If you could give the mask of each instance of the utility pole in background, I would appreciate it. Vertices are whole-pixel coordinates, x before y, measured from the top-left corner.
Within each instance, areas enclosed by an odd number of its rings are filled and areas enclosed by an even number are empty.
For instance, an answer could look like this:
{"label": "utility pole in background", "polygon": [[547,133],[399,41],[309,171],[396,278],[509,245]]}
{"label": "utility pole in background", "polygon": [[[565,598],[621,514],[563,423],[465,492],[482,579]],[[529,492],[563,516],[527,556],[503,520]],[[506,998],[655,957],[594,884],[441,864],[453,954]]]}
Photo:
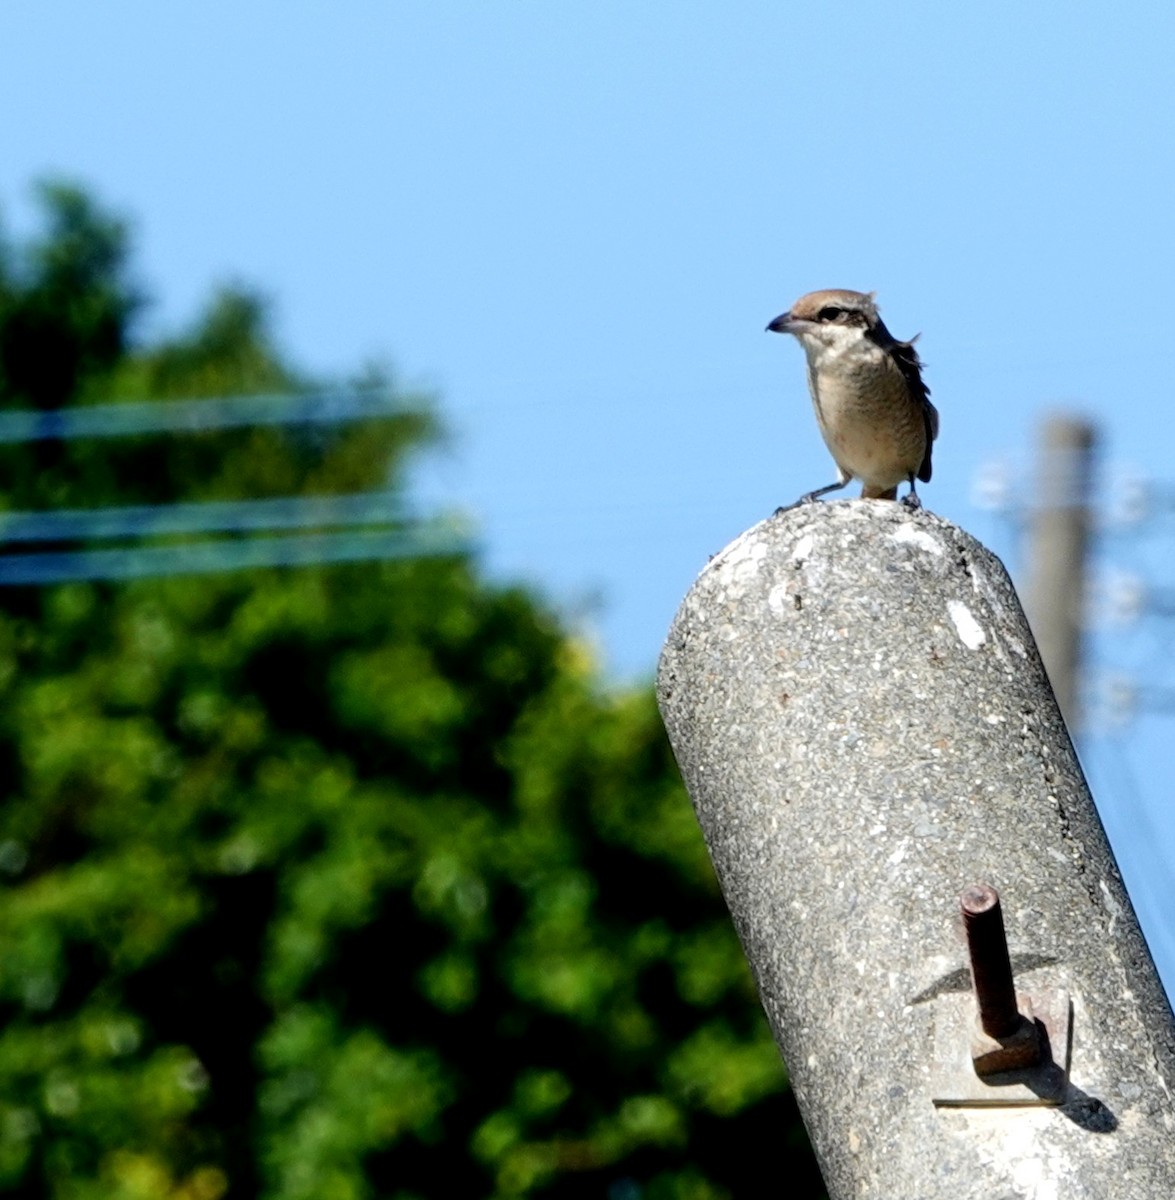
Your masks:
{"label": "utility pole in background", "polygon": [[1031,512],[1027,548],[1027,581],[1024,598],[1026,613],[1062,714],[1072,732],[1079,730],[1081,719],[1079,686],[1091,512],[1090,503],[1097,432],[1093,423],[1077,415],[1057,413],[1046,417],[1042,425],[1035,485],[1038,499]]}

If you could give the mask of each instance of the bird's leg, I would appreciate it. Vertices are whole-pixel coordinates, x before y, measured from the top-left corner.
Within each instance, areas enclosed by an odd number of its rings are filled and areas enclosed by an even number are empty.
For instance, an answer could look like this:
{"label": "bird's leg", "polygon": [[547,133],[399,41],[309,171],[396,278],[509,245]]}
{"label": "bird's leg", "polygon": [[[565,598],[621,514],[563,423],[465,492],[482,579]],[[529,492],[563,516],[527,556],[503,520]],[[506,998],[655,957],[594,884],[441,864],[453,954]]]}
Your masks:
{"label": "bird's leg", "polygon": [[850,477],[845,477],[832,484],[825,486],[803,495],[796,501],[792,505],[777,507],[775,516],[803,505],[814,503],[822,496],[828,493],[842,489],[850,482]]}
{"label": "bird's leg", "polygon": [[908,493],[904,496],[901,502],[902,506],[914,511],[920,510],[923,507],[921,501],[917,494],[914,480],[912,476],[909,481],[910,485]]}

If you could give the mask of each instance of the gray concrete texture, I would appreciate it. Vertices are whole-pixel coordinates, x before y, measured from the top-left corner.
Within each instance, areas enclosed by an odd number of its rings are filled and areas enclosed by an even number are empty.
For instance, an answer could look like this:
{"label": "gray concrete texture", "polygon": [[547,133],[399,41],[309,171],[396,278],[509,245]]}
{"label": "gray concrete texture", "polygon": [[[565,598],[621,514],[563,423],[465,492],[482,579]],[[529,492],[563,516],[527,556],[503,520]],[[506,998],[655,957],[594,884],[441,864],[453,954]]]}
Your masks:
{"label": "gray concrete texture", "polygon": [[[1072,1200],[1173,1200],[1175,1193],[1175,1026],[1011,583],[1000,562],[965,532],[941,518],[882,501],[843,501],[795,508],[755,526],[712,560],[684,600],[664,648],[657,681],[660,707],[725,895],[789,1071],[833,1200]],[[1000,891],[1018,990],[1072,1000],[1071,1074],[1057,1106],[939,1107],[959,1086],[959,1063],[968,1068],[969,977],[958,909],[962,888],[982,880]],[[765,1185],[761,1195],[789,1195],[785,1180]],[[994,1098],[1029,1094],[1024,1087],[991,1090]]]}

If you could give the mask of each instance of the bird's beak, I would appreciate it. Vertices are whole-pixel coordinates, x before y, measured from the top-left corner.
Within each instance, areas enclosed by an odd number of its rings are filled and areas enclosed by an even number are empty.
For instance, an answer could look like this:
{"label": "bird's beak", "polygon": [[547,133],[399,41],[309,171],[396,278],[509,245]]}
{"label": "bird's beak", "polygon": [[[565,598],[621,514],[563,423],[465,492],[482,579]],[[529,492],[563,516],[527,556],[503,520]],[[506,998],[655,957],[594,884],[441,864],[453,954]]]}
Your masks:
{"label": "bird's beak", "polygon": [[775,318],[766,327],[766,331],[780,333],[794,333],[805,323],[793,317],[790,310]]}

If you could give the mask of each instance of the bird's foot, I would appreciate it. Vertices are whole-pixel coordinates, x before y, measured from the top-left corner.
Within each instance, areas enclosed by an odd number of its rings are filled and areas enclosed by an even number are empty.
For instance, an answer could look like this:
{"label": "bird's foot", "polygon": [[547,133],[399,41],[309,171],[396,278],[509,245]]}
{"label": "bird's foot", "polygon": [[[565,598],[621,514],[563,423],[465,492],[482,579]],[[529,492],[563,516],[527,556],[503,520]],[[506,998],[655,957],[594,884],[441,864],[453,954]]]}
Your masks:
{"label": "bird's foot", "polygon": [[922,509],[922,503],[916,492],[911,489],[902,499],[899,503],[904,507],[912,511],[917,511]]}
{"label": "bird's foot", "polygon": [[807,505],[818,503],[818,497],[822,494],[819,492],[812,492],[803,495],[797,500],[789,505],[777,507],[774,513],[775,517],[782,514]]}

